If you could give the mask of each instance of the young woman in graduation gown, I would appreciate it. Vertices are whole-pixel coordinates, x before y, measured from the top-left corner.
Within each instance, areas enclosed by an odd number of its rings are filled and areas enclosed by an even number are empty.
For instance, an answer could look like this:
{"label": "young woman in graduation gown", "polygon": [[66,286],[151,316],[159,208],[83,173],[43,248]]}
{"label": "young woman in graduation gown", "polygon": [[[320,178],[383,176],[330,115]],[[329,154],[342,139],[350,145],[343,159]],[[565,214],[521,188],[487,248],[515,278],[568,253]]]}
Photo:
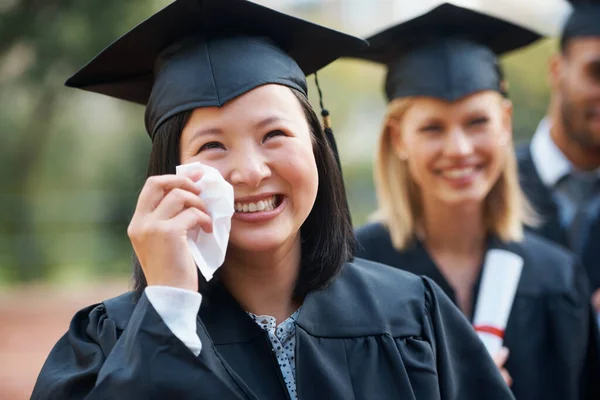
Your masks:
{"label": "young woman in graduation gown", "polygon": [[[68,81],[68,85],[146,104],[146,128],[153,141],[148,178],[140,194],[128,231],[135,253],[135,291],[83,309],[74,316],[68,331],[51,351],[36,384],[32,399],[312,399],[505,399],[513,397],[472,328],[443,292],[430,280],[378,264],[353,259],[354,236],[330,130],[325,133],[307,99],[305,76],[363,45],[363,41],[242,0],[178,0],[112,44]],[[209,233],[213,226],[195,184],[200,174],[174,175],[176,165],[197,162],[214,167],[234,187],[235,209],[224,263],[209,283],[199,275],[186,241],[188,230],[200,227]]]}
{"label": "young woman in graduation gown", "polygon": [[[511,104],[507,97],[496,55],[529,44],[539,37],[534,33],[509,23],[446,3],[419,17],[389,29],[369,39],[371,46],[361,57],[388,64],[386,91],[389,103],[377,154],[375,172],[379,208],[374,221],[356,230],[359,243],[357,256],[387,264],[433,279],[473,322],[479,298],[484,295],[500,303],[504,294],[497,287],[485,293],[480,292],[482,276],[490,264],[492,249],[503,250],[516,255],[523,264],[506,327],[475,326],[484,333],[503,337],[503,348],[492,354],[517,400],[563,400],[600,399],[600,374],[598,333],[589,302],[589,288],[584,271],[571,253],[535,235],[523,232],[523,222],[534,221],[518,185],[516,161],[511,141]],[[508,274],[508,265],[501,264],[501,274]],[[419,43],[407,43],[408,38],[417,38]]]}

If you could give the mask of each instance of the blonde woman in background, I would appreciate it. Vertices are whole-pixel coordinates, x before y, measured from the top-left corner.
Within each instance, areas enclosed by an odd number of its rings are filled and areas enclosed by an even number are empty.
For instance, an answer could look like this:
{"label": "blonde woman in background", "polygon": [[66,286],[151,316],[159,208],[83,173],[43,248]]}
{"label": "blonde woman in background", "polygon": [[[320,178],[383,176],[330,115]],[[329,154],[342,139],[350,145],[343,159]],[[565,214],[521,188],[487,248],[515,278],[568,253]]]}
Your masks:
{"label": "blonde woman in background", "polygon": [[[483,295],[500,303],[507,293],[493,282],[495,288],[482,293],[482,274],[492,263],[489,251],[496,249],[514,254],[523,264],[506,327],[475,326],[476,330],[502,339],[504,347],[492,355],[517,399],[600,399],[600,373],[598,333],[590,307],[588,281],[576,258],[570,252],[523,230],[523,224],[535,221],[518,184],[516,157],[512,145],[512,104],[506,97],[506,88],[497,56],[532,43],[540,37],[534,32],[501,20],[450,4],[444,4],[423,15],[386,30],[368,39],[372,46],[359,57],[388,65],[386,92],[389,103],[377,154],[375,174],[379,207],[373,222],[357,230],[359,249],[357,256],[433,278],[473,324],[478,300]],[[508,273],[503,262],[495,265],[502,275]]]}

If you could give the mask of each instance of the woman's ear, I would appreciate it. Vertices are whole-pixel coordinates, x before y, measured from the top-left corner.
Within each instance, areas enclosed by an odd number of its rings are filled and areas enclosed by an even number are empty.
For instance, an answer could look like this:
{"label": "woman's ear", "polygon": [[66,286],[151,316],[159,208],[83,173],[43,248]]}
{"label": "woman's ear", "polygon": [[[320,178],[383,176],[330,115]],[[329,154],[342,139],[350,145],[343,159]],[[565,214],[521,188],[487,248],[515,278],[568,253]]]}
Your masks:
{"label": "woman's ear", "polygon": [[512,142],[513,130],[513,124],[512,120],[513,114],[513,106],[512,102],[508,99],[502,99],[501,107],[502,117],[502,124],[503,128],[502,131],[502,135],[500,138],[500,145],[507,145]]}
{"label": "woman's ear", "polygon": [[396,119],[392,118],[388,118],[386,125],[386,129],[390,137],[390,141],[396,155],[396,156],[402,160],[406,160],[408,158],[403,140],[401,133],[400,125],[400,121]]}

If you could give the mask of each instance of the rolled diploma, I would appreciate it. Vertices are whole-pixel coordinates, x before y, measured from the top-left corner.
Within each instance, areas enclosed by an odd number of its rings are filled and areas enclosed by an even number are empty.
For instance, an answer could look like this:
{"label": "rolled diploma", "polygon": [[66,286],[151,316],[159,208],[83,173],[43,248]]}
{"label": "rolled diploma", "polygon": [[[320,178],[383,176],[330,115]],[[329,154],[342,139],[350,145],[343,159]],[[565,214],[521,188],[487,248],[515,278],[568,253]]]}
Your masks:
{"label": "rolled diploma", "polygon": [[498,249],[493,249],[487,252],[473,322],[474,328],[490,354],[494,356],[502,347],[504,333],[513,303],[524,262],[522,257],[509,251]]}

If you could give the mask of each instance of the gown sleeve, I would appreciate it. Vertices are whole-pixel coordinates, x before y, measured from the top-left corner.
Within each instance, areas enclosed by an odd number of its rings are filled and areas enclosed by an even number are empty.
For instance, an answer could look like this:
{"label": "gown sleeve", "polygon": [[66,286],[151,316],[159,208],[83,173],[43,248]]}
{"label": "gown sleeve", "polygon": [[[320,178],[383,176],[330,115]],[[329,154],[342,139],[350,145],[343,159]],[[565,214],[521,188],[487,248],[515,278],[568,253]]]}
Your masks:
{"label": "gown sleeve", "polygon": [[203,325],[199,322],[198,334],[204,346],[198,358],[170,331],[144,293],[137,303],[126,327],[122,331],[108,314],[104,305],[93,306],[82,310],[75,315],[67,332],[53,348],[40,373],[31,398],[35,400],[48,399],[160,399],[171,398],[220,399],[242,399],[255,398],[238,381],[216,351]]}
{"label": "gown sleeve", "polygon": [[[552,379],[557,382],[562,382],[565,387],[561,388],[564,392],[573,394],[574,398],[587,400],[600,399],[600,336],[594,312],[590,303],[591,293],[589,282],[582,266],[577,262],[569,292],[561,296],[553,296],[550,300],[550,313],[553,326],[551,328],[554,333],[554,344],[562,365],[562,376],[546,376],[547,379]],[[570,379],[565,379],[566,375]]]}
{"label": "gown sleeve", "polygon": [[423,277],[425,288],[425,319],[424,323],[425,333],[433,347],[436,361],[440,394],[441,399],[452,399],[469,400],[484,399],[489,400],[514,399],[511,392],[484,346],[467,320],[440,288],[429,278]]}

